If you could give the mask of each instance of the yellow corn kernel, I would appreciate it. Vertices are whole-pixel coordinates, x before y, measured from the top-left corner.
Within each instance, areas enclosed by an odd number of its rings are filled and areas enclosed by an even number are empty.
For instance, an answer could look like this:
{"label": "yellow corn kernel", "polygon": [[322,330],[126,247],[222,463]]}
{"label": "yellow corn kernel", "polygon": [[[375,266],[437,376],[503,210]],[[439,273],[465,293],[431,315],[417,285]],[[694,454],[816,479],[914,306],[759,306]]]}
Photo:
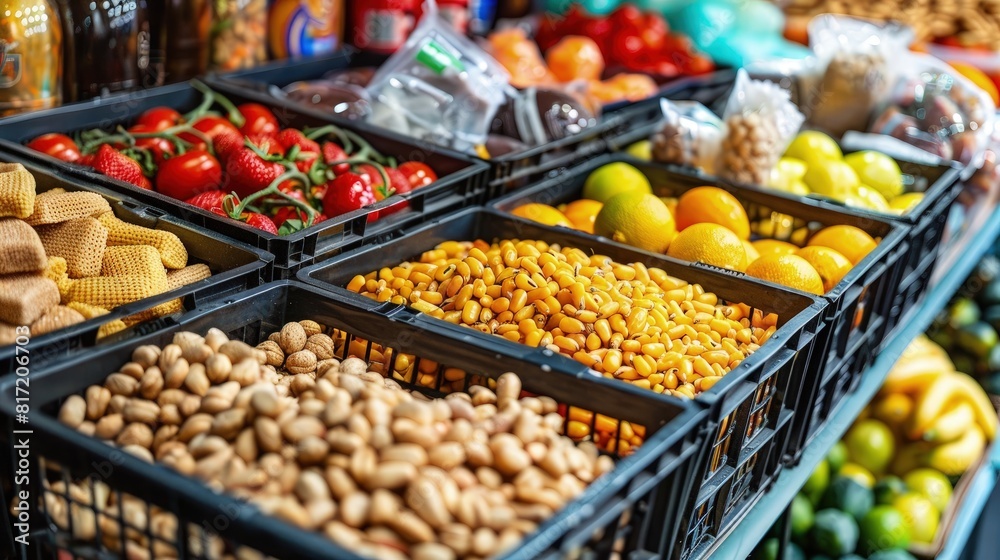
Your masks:
{"label": "yellow corn kernel", "polygon": [[108,231],[107,246],[134,245],[151,245],[159,251],[162,264],[169,269],[181,269],[187,265],[188,255],[186,248],[176,235],[167,231],[150,229],[125,222],[119,219],[111,212],[106,212],[97,217],[100,222]]}

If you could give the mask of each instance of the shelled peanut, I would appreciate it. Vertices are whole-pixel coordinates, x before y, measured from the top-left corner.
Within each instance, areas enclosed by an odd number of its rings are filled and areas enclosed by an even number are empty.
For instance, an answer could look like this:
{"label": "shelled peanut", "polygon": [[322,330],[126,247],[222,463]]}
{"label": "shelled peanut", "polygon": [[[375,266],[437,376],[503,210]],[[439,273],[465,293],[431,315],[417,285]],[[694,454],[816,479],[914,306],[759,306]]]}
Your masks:
{"label": "shelled peanut", "polygon": [[444,320],[535,347],[545,347],[575,359],[610,378],[619,379],[656,392],[691,398],[712,386],[767,341],[776,329],[777,316],[750,309],[747,305],[721,303],[715,294],[641,263],[622,264],[602,255],[589,255],[582,250],[528,240],[506,240],[491,244],[478,240],[474,242],[448,241],[421,255],[420,260],[354,277],[346,288],[378,301],[399,303]]}
{"label": "shelled peanut", "polygon": [[[440,400],[405,391],[358,357],[333,358],[337,335],[311,321],[289,323],[255,348],[211,328],[204,336],[180,331],[166,347],[146,346],[136,348],[130,361],[100,384],[66,400],[58,415],[64,424],[117,446],[149,462],[155,461],[205,481],[210,487],[253,502],[265,512],[304,529],[318,531],[352,551],[377,558],[485,558],[512,547],[614,465],[589,442],[577,444],[561,433],[566,421],[558,412],[556,401],[543,397],[522,397],[520,378],[510,372],[497,378],[495,391],[480,385]],[[177,522],[171,519],[155,558],[172,556]],[[117,518],[83,511],[76,514],[100,518],[101,535],[118,535]],[[146,525],[125,534],[139,551]],[[205,557],[221,557],[222,550],[212,549]],[[117,551],[120,542],[103,544]]]}
{"label": "shelled peanut", "polygon": [[[12,343],[18,325],[30,325],[30,334],[36,336],[109,313],[111,309],[168,291],[209,277],[211,272],[205,264],[188,265],[188,254],[181,240],[171,232],[150,229],[119,220],[104,197],[96,193],[52,189],[37,195],[34,177],[21,164],[0,164],[0,295],[0,345]],[[98,335],[104,336],[141,321],[179,311],[181,300],[174,300],[139,314],[106,323]]]}

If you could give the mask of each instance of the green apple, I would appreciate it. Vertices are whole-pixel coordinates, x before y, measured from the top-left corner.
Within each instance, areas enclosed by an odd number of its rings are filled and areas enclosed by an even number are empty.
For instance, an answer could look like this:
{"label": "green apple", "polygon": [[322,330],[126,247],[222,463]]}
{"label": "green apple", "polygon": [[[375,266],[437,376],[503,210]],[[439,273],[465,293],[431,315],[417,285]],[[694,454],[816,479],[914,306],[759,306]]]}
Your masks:
{"label": "green apple", "polygon": [[829,136],[817,131],[803,131],[798,134],[789,145],[785,153],[785,158],[793,158],[803,161],[811,166],[815,163],[824,160],[840,160],[844,158],[842,152],[836,141]]}
{"label": "green apple", "polygon": [[842,161],[838,160],[824,160],[810,163],[803,180],[812,192],[837,200],[845,201],[849,195],[855,194],[856,189],[861,184],[857,175],[851,167]]}
{"label": "green apple", "polygon": [[902,173],[896,161],[882,153],[868,150],[854,153],[845,156],[844,160],[856,173],[862,183],[876,190],[886,199],[890,200],[902,194],[904,189]]}

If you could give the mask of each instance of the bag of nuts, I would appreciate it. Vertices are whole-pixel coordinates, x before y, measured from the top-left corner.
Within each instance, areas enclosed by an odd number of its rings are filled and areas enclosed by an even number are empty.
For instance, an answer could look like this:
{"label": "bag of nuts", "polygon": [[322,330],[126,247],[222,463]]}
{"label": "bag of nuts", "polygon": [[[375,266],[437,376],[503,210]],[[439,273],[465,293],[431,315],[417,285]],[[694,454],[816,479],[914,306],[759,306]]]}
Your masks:
{"label": "bag of nuts", "polygon": [[740,70],[723,116],[726,132],[721,144],[716,174],[724,179],[745,184],[764,184],[769,180],[772,170],[804,120],[803,115],[791,101],[789,93],[774,83],[751,79],[744,70]]}
{"label": "bag of nuts", "polygon": [[661,98],[661,108],[663,115],[663,126],[652,138],[652,156],[655,161],[700,169],[709,174],[713,174],[725,128],[722,120],[701,103],[693,101],[672,101]]}

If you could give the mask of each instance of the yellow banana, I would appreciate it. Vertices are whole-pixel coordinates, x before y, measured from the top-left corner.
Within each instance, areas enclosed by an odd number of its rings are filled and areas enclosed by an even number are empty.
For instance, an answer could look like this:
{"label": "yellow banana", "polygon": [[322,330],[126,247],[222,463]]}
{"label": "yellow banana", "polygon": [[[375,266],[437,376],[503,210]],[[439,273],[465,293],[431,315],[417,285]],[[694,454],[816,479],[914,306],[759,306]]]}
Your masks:
{"label": "yellow banana", "polygon": [[922,392],[916,401],[908,433],[911,439],[919,439],[922,435],[941,414],[951,400],[968,402],[972,407],[975,414],[976,422],[987,440],[991,440],[995,437],[998,421],[997,412],[981,387],[971,378],[963,373],[953,372],[938,378]]}
{"label": "yellow banana", "polygon": [[971,404],[966,399],[953,403],[952,407],[936,419],[922,436],[922,440],[937,444],[949,443],[958,440],[975,422],[975,413]]}
{"label": "yellow banana", "polygon": [[947,476],[958,476],[966,472],[975,462],[981,458],[986,446],[986,439],[982,431],[976,424],[972,424],[961,438],[954,442],[938,446],[924,457],[924,465],[937,470]]}
{"label": "yellow banana", "polygon": [[882,394],[899,393],[911,393],[918,392],[932,383],[945,374],[955,370],[949,359],[932,354],[928,354],[923,357],[906,361],[900,360],[889,373],[880,391]]}

